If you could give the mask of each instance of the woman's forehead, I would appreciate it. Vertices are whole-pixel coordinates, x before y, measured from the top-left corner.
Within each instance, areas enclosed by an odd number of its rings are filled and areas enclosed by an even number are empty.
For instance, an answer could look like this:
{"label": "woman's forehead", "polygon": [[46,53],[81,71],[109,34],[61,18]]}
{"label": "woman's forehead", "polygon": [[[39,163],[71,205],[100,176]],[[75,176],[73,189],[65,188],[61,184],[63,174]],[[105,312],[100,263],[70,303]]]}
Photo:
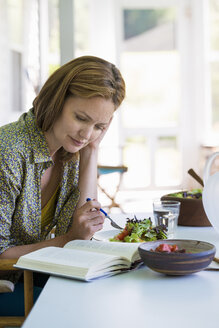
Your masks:
{"label": "woman's forehead", "polygon": [[89,98],[90,99],[75,97],[71,97],[66,103],[67,106],[74,112],[82,114],[93,120],[98,121],[103,121],[101,120],[108,122],[114,113],[115,107],[112,101],[110,100],[105,99],[101,97],[97,97]]}

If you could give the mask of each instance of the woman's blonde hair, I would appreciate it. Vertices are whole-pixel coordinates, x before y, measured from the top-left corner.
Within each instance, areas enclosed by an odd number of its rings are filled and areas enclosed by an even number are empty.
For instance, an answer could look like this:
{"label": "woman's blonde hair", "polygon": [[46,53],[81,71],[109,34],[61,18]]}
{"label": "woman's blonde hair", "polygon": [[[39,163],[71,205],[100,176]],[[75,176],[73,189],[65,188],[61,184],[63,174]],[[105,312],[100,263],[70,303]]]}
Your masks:
{"label": "woman's blonde hair", "polygon": [[37,125],[44,131],[48,131],[61,114],[64,104],[67,98],[73,96],[77,96],[83,98],[90,98],[99,96],[112,101],[117,109],[122,102],[125,96],[125,83],[121,74],[114,64],[100,58],[92,56],[82,56],[71,61],[62,66],[50,76],[33,102],[34,111],[36,118]]}

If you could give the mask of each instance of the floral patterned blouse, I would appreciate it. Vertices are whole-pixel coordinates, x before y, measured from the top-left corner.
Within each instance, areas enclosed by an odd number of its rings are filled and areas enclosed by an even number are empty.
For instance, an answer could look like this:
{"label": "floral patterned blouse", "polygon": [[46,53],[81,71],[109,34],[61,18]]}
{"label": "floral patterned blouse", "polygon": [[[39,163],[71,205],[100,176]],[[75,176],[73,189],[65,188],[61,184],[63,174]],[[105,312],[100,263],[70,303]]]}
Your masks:
{"label": "floral patterned blouse", "polygon": [[13,246],[34,243],[44,240],[54,225],[56,225],[56,235],[61,235],[65,233],[72,221],[72,216],[80,195],[78,188],[79,164],[78,160],[71,161],[63,164],[63,174],[54,217],[52,222],[50,223],[41,231],[41,178],[46,169],[54,164],[49,154],[48,146],[42,131],[36,126],[33,108],[28,111],[21,116],[18,121],[11,123],[0,128],[0,253]]}

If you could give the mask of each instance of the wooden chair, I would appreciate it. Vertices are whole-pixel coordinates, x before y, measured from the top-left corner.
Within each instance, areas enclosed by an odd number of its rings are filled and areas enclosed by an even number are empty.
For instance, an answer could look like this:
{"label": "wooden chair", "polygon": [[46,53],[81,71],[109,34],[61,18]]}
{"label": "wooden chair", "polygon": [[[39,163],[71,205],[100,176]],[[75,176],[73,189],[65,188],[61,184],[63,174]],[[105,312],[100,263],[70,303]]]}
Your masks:
{"label": "wooden chair", "polygon": [[[24,277],[24,311],[25,315],[23,316],[18,316],[0,317],[0,328],[2,328],[6,326],[21,326],[24,321],[28,315],[33,305],[33,275],[32,271],[25,270],[23,271]],[[0,270],[6,271],[7,270],[19,270],[13,267],[13,266],[17,261],[17,259],[0,259]]]}

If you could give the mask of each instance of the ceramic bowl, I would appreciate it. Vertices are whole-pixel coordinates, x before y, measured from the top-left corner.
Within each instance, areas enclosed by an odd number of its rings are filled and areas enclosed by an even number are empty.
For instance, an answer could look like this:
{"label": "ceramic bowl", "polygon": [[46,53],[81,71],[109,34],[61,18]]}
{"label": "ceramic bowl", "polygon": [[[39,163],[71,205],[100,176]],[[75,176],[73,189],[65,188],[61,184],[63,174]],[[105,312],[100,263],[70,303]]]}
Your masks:
{"label": "ceramic bowl", "polygon": [[[207,242],[194,240],[169,239],[167,240],[161,240],[150,242],[146,242],[141,244],[138,249],[139,253],[144,264],[154,271],[168,275],[186,275],[198,272],[206,268],[212,261],[214,257],[216,250],[215,246]],[[169,253],[163,252],[158,252],[154,250],[161,244],[177,245],[179,249],[184,249],[187,251],[184,253],[179,253],[173,252]]]}
{"label": "ceramic bowl", "polygon": [[161,200],[172,200],[179,201],[181,204],[180,208],[180,212],[178,220],[178,225],[187,226],[211,226],[211,224],[206,214],[203,206],[202,199],[188,198],[183,198],[171,196],[171,194],[168,194],[161,197]]}

